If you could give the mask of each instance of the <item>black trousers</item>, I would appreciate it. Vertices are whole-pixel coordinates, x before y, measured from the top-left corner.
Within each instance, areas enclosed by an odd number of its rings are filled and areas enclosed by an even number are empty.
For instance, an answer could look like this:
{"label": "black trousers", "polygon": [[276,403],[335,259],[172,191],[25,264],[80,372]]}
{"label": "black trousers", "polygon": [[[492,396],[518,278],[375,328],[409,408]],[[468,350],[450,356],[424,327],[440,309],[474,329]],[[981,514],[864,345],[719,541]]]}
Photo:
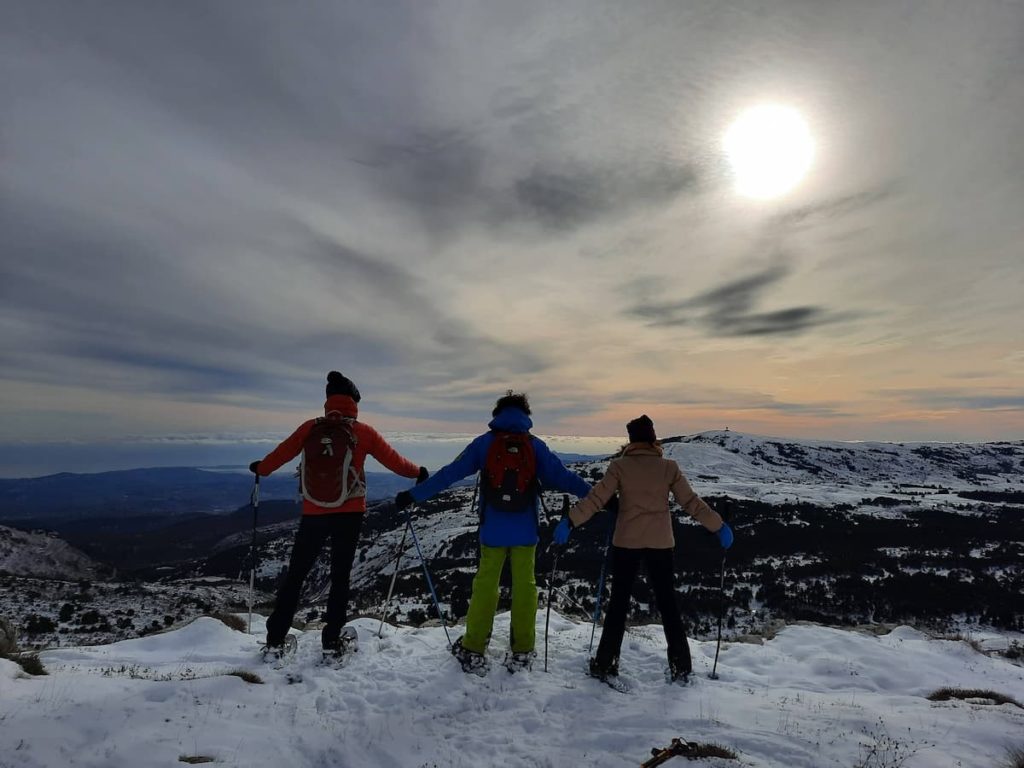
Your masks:
{"label": "black trousers", "polygon": [[617,664],[624,634],[632,587],[642,561],[646,567],[648,582],[654,593],[656,605],[660,613],[668,648],[668,660],[681,670],[689,671],[693,668],[686,634],[677,605],[674,583],[673,549],[627,549],[612,546],[611,595],[596,657],[599,664],[606,667]]}
{"label": "black trousers", "polygon": [[323,633],[324,644],[337,640],[341,629],[346,622],[351,570],[363,520],[365,513],[338,513],[322,515],[305,515],[301,518],[291,553],[287,574],[278,592],[274,610],[267,622],[267,643],[275,646],[283,642],[297,609],[303,583],[329,537],[331,544],[331,583]]}

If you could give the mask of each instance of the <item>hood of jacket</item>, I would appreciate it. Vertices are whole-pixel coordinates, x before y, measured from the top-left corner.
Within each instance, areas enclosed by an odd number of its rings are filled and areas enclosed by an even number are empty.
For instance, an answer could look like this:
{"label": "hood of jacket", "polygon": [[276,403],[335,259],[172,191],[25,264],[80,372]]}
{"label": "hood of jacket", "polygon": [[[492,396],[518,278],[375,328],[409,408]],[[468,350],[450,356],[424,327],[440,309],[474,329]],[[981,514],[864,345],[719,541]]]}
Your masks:
{"label": "hood of jacket", "polygon": [[328,397],[324,405],[325,416],[329,417],[333,414],[337,414],[341,417],[354,419],[358,418],[358,406],[351,396],[344,395],[333,395]]}
{"label": "hood of jacket", "polygon": [[622,450],[621,455],[626,456],[626,455],[639,456],[646,455],[663,457],[663,448],[658,444],[653,444],[649,442],[635,442],[627,444]]}
{"label": "hood of jacket", "polygon": [[503,409],[489,422],[488,427],[493,430],[508,432],[528,432],[533,426],[532,421],[528,415],[520,409],[515,407],[507,407]]}

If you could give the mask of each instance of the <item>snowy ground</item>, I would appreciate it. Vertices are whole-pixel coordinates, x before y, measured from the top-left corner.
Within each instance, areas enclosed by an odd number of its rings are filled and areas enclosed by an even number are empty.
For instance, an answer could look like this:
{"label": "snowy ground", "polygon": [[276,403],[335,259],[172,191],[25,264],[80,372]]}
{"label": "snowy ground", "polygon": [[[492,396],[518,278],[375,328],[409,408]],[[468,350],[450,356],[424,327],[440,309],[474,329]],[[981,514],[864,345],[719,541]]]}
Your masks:
{"label": "snowy ground", "polygon": [[[542,654],[533,671],[510,675],[500,664],[507,638],[508,614],[497,617],[490,674],[483,678],[463,674],[448,652],[442,628],[385,627],[383,639],[376,639],[377,621],[359,618],[360,650],[342,670],[319,666],[319,633],[300,633],[298,656],[278,670],[258,660],[259,626],[251,637],[206,617],[175,631],[103,646],[58,649],[42,653],[48,677],[26,678],[12,662],[0,660],[0,767],[17,768],[176,766],[197,758],[212,758],[218,766],[328,767],[637,766],[673,737],[722,744],[738,752],[739,762],[710,758],[693,764],[763,766],[928,766],[999,766],[1009,747],[1024,747],[1024,708],[982,700],[932,703],[925,696],[943,686],[990,689],[1024,702],[1024,668],[977,652],[964,642],[934,640],[906,627],[880,637],[817,626],[790,626],[762,645],[733,644],[722,649],[717,682],[708,679],[715,643],[692,641],[698,681],[686,689],[664,681],[664,641],[659,627],[632,627],[623,650],[622,667],[632,691],[622,694],[582,675],[591,628],[552,614],[550,673],[544,673]],[[264,684],[251,684],[226,672],[255,671]],[[543,654],[543,612],[538,613],[539,649]],[[889,750],[872,757],[872,746]]]}

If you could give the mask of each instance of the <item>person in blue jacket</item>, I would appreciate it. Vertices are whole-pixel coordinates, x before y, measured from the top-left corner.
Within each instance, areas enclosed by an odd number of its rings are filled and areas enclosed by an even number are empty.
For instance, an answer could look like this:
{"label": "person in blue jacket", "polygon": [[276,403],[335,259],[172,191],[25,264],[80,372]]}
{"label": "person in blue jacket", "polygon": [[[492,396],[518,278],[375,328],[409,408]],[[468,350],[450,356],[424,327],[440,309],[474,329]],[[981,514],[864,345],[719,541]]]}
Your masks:
{"label": "person in blue jacket", "polygon": [[[480,492],[476,500],[480,514],[480,555],[467,614],[465,634],[451,648],[465,671],[481,674],[486,669],[485,654],[492,631],[499,595],[499,582],[506,558],[511,562],[512,594],[509,669],[528,667],[534,655],[536,614],[538,601],[535,573],[535,556],[538,539],[538,489],[565,491],[583,499],[589,492],[591,485],[568,469],[540,438],[529,434],[532,424],[527,395],[510,390],[497,400],[487,432],[474,439],[453,461],[424,482],[396,496],[396,505],[401,511],[413,503],[425,501],[460,480],[476,472],[481,472]],[[520,452],[516,445],[523,447],[522,454],[532,450],[534,475],[524,492],[508,485],[506,494],[489,481],[501,451]],[[527,474],[523,469],[504,473],[514,481]]]}

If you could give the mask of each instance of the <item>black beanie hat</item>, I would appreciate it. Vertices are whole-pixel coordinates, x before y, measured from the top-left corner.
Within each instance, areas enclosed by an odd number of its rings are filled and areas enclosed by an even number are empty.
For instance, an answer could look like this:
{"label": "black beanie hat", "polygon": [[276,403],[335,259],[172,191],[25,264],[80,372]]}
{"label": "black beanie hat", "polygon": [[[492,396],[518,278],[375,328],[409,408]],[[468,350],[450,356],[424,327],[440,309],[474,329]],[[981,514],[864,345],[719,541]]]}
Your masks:
{"label": "black beanie hat", "polygon": [[630,442],[648,442],[653,443],[657,441],[653,421],[645,414],[631,421],[626,425],[628,435]]}
{"label": "black beanie hat", "polygon": [[327,376],[326,395],[328,398],[334,395],[343,395],[351,397],[357,404],[361,398],[359,391],[354,383],[349,379],[337,371],[330,371]]}

